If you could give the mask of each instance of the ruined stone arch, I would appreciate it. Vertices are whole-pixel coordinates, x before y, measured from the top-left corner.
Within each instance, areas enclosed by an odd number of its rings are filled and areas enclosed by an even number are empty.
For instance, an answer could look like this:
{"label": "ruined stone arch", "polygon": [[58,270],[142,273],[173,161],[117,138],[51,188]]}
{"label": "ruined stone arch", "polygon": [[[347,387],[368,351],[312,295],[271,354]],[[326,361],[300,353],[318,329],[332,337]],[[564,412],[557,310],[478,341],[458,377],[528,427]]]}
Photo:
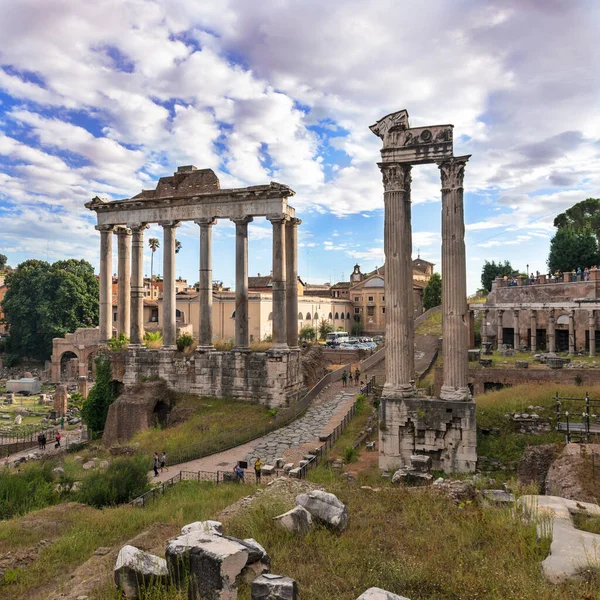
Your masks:
{"label": "ruined stone arch", "polygon": [[[78,375],[78,367],[80,359],[77,349],[74,348],[63,351],[59,358],[60,370],[60,380],[75,379]],[[75,365],[73,368],[74,362],[76,361]]]}

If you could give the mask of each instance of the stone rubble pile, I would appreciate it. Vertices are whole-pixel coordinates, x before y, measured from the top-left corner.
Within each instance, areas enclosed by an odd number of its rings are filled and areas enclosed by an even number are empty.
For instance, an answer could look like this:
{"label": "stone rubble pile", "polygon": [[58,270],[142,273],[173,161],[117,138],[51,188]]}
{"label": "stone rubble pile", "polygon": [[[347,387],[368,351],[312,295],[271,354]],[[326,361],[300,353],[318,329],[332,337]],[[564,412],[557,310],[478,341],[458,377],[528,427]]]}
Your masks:
{"label": "stone rubble pile", "polygon": [[430,472],[432,464],[431,457],[426,455],[412,455],[410,458],[411,462],[410,466],[402,467],[395,472],[392,477],[392,483],[407,482],[429,482],[433,480],[433,476]]}

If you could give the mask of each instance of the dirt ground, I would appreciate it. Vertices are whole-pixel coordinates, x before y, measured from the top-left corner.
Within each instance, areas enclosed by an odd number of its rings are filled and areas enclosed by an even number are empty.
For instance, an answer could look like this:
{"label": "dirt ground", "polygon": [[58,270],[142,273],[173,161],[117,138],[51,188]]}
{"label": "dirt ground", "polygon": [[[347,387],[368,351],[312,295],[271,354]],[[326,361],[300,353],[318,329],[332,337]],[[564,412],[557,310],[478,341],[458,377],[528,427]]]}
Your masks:
{"label": "dirt ground", "polygon": [[549,470],[546,480],[546,494],[587,502],[598,502],[600,498],[600,444],[576,444],[572,443],[566,445],[559,457],[554,461]]}

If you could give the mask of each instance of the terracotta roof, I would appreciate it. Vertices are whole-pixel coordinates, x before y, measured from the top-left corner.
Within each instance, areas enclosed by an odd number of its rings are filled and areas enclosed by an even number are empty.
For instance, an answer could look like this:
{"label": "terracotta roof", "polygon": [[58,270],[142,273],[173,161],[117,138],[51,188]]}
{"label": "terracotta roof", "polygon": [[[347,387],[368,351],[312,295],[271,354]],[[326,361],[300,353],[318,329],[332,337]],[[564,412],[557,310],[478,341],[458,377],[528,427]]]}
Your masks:
{"label": "terracotta roof", "polygon": [[348,281],[342,281],[333,285],[332,288],[349,288],[354,284]]}

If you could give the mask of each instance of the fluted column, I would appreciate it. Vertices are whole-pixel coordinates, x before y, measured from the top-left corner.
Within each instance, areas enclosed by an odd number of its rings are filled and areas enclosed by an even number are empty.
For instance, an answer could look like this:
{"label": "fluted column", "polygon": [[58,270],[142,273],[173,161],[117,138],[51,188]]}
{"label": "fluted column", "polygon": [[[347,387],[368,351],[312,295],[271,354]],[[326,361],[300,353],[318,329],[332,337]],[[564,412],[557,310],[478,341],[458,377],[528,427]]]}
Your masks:
{"label": "fluted column", "polygon": [[498,308],[497,313],[497,347],[499,350],[503,342],[503,310]]}
{"label": "fluted column", "polygon": [[386,314],[386,382],[384,386],[383,395],[390,398],[413,397],[416,393],[414,382],[414,317],[412,271],[411,190],[411,165],[396,163],[378,163],[383,176],[384,192],[384,247],[386,270],[385,284]]}
{"label": "fluted column", "polygon": [[118,333],[129,337],[130,333],[130,327],[131,261],[131,230],[125,227],[121,227],[117,230],[118,246],[118,294],[117,292]]}
{"label": "fluted column", "polygon": [[519,317],[519,310],[515,309],[513,312],[513,347],[516,353],[519,349],[520,345],[520,340]]}
{"label": "fluted column", "polygon": [[287,221],[285,234],[286,254],[286,309],[287,331],[287,342],[290,349],[298,349],[298,265],[297,242],[298,233],[296,228],[301,224],[301,220],[297,218],[292,218]]}
{"label": "fluted column", "polygon": [[531,310],[530,317],[530,331],[531,329],[530,338],[530,343],[531,351],[535,353],[537,349],[537,310]]}
{"label": "fluted column", "polygon": [[440,399],[457,401],[471,399],[468,384],[468,352],[466,266],[463,188],[464,168],[470,156],[464,156],[450,159],[439,164],[442,186],[442,319],[443,345],[443,383],[440,393]]}
{"label": "fluted column", "polygon": [[199,281],[199,337],[198,350],[205,351],[213,349],[212,340],[213,334],[212,311],[212,302],[213,298],[212,289],[212,227],[216,222],[216,218],[204,218],[195,220],[195,223],[199,225],[200,229],[200,258]]}
{"label": "fluted column", "polygon": [[548,313],[548,351],[553,353],[556,352],[556,345],[555,340],[556,342],[555,329],[555,314],[554,309],[550,309]]}
{"label": "fluted column", "polygon": [[270,215],[266,218],[272,223],[273,231],[273,277],[272,281],[273,297],[273,321],[272,348],[275,350],[288,350],[286,324],[286,272],[285,223],[287,219],[286,215],[282,214],[278,215]]}
{"label": "fluted column", "polygon": [[176,327],[176,308],[175,263],[176,246],[175,229],[181,224],[177,221],[162,221],[158,224],[163,227],[163,329],[163,347],[172,348],[176,347],[177,328]]}
{"label": "fluted column", "polygon": [[144,230],[149,226],[146,224],[131,224],[127,226],[132,230],[131,286],[131,322],[130,343],[133,345],[142,345],[144,336],[144,322],[143,318],[144,294],[143,262],[144,242]]}
{"label": "fluted column", "polygon": [[100,231],[100,276],[99,280],[100,288],[99,319],[100,341],[104,342],[112,337],[112,239],[114,228],[112,225],[102,225],[95,228]]}
{"label": "fluted column", "polygon": [[235,299],[235,350],[249,350],[248,303],[248,223],[254,219],[250,216],[231,219],[236,225],[236,276]]}
{"label": "fluted column", "polygon": [[575,355],[575,340],[574,317],[574,310],[570,310],[568,317],[568,322],[569,330],[568,335],[569,351],[569,355]]}
{"label": "fluted column", "polygon": [[595,337],[596,325],[595,312],[593,309],[589,311],[588,319],[589,339],[589,356],[593,357],[596,353],[595,349],[596,343]]}

